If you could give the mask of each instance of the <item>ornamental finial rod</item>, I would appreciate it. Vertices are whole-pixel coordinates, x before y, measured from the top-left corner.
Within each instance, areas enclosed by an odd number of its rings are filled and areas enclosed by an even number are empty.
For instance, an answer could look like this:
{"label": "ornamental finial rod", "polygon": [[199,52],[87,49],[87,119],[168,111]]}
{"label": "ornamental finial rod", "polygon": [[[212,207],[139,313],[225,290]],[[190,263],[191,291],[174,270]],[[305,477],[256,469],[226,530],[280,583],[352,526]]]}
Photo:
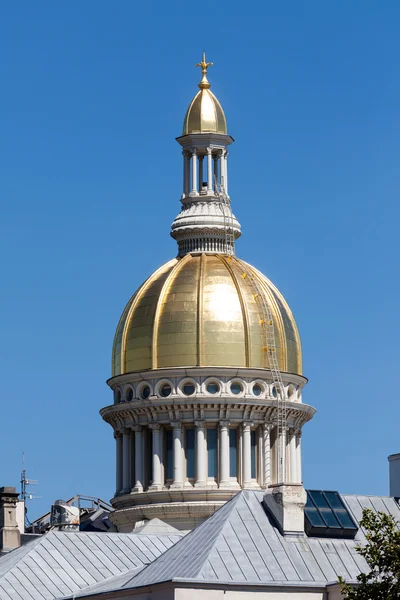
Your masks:
{"label": "ornamental finial rod", "polygon": [[203,50],[202,60],[201,62],[196,64],[196,67],[201,67],[202,71],[202,78],[199,84],[198,85],[200,89],[207,89],[211,87],[209,81],[208,83],[207,74],[207,70],[209,66],[213,66],[213,62],[207,62],[206,58],[206,54]]}

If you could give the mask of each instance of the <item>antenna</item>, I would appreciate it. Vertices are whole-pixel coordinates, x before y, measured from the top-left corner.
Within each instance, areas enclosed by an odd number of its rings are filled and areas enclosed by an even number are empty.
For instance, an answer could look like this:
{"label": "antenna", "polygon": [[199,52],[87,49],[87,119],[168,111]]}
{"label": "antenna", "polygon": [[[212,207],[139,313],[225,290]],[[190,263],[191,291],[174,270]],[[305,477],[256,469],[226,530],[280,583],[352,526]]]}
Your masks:
{"label": "antenna", "polygon": [[30,524],[29,520],[27,516],[27,507],[26,500],[37,499],[41,497],[34,494],[30,494],[27,490],[27,486],[38,485],[38,480],[29,479],[26,477],[26,473],[24,455],[24,450],[22,453],[22,458],[21,481],[21,490],[20,499],[24,502],[25,518],[25,526],[29,526]]}

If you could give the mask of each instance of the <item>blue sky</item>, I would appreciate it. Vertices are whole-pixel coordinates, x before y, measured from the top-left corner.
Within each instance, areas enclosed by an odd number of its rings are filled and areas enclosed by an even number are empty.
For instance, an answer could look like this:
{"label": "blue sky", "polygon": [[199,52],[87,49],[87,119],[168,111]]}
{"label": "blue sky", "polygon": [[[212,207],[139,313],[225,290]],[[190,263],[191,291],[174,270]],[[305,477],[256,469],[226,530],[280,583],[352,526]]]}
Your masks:
{"label": "blue sky", "polygon": [[21,453],[24,449],[29,476],[40,481],[29,510],[31,518],[45,511],[54,500],[82,493],[109,499],[114,491],[114,441],[110,427],[98,415],[99,409],[113,401],[105,380],[110,376],[111,344],[120,313],[132,293],[155,268],[176,254],[176,245],[169,235],[169,227],[179,208],[182,178],[180,149],[174,138],[179,135],[185,110],[196,90],[200,70],[194,68],[204,47],[214,64],[209,79],[226,112],[229,131],[236,141],[230,152],[230,194],[243,231],[236,253],[264,272],[285,295],[297,319],[303,341],[305,374],[310,380],[303,399],[319,411],[303,432],[304,481],[307,488],[336,489],[345,493],[388,494],[388,454],[400,451],[399,430],[399,188],[400,116],[399,35],[400,3],[391,0],[381,3],[362,0],[332,2],[308,1],[203,3],[198,10],[184,2],[92,1],[66,3],[37,0],[3,5],[0,29],[0,140],[2,293],[0,299],[1,485],[19,485]]}

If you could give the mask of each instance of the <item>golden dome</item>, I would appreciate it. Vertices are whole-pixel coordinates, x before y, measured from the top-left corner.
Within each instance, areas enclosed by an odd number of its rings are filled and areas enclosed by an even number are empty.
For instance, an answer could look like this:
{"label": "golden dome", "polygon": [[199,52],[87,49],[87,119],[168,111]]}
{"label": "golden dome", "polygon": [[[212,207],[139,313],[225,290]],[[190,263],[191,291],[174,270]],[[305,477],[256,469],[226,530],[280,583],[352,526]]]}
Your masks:
{"label": "golden dome", "polygon": [[[241,277],[233,270],[228,257],[221,254],[203,254],[186,255],[169,261],[144,282],[128,302],[118,325],[114,341],[112,362],[113,376],[135,371],[172,367],[210,366],[268,368],[261,331],[259,305],[255,299],[248,278]],[[235,259],[244,272],[250,273],[256,278],[273,315],[277,356],[281,370],[302,375],[302,358],[300,337],[294,318],[283,296],[265,276],[243,261]]]}
{"label": "golden dome", "polygon": [[207,68],[214,63],[206,63],[205,53],[204,52],[202,62],[196,65],[202,67],[202,79],[199,85],[200,90],[193,99],[185,115],[182,135],[186,135],[196,133],[210,133],[227,134],[227,126],[224,112],[218,100],[210,90],[210,84],[207,79]]}

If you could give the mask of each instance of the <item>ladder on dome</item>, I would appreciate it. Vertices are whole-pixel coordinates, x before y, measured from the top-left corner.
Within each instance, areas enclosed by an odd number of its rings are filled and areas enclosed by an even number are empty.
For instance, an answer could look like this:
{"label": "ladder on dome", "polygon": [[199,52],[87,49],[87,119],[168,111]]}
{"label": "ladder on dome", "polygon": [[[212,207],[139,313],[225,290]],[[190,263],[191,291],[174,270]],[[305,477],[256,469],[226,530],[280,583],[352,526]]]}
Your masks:
{"label": "ladder on dome", "polygon": [[277,441],[278,445],[277,458],[277,483],[286,483],[286,439],[287,417],[287,396],[280,369],[277,355],[275,330],[272,311],[266,300],[264,291],[256,275],[247,265],[243,265],[234,255],[234,240],[233,217],[229,199],[224,191],[223,184],[219,186],[215,176],[215,190],[220,202],[224,218],[225,240],[225,250],[228,257],[228,261],[235,274],[245,279],[251,289],[252,295],[259,308],[262,343],[262,350],[267,359],[272,378],[274,395],[276,395],[277,419]]}

